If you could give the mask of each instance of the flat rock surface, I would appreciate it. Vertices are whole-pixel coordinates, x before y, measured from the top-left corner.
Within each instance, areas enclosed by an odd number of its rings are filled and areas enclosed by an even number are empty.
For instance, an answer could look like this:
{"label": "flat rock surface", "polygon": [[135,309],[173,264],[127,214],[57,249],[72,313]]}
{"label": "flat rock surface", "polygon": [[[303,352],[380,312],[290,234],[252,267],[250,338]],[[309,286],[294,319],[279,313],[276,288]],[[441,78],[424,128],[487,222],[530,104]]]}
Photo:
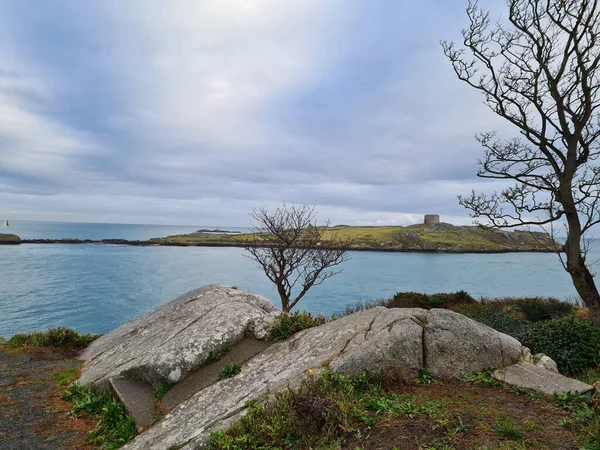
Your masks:
{"label": "flat rock surface", "polygon": [[108,388],[108,378],[115,377],[136,379],[156,387],[162,383],[171,384],[176,383],[197,367],[203,365],[211,352],[219,353],[226,347],[240,341],[245,335],[250,334],[258,338],[264,338],[269,325],[279,314],[278,309],[264,297],[247,293],[221,285],[211,285],[190,292],[124,325],[94,341],[80,357],[87,361],[78,382],[83,385],[93,384],[101,388]]}
{"label": "flat rock surface", "polygon": [[119,378],[111,378],[109,381],[111,388],[124,406],[127,411],[134,419],[137,426],[144,428],[149,427],[154,422],[155,416],[155,399],[152,387],[144,383],[138,381]]}
{"label": "flat rock surface", "polygon": [[[315,375],[326,366],[343,374],[354,374],[368,370],[375,371],[401,365],[406,375],[416,377],[424,364],[436,375],[443,377],[467,375],[490,366],[517,363],[526,352],[519,342],[485,326],[450,311],[435,309],[428,311],[421,309],[390,309],[379,307],[357,313],[296,334],[289,339],[272,345],[249,360],[243,367],[241,373],[232,378],[220,380],[210,385],[179,405],[161,421],[126,445],[123,449],[167,449],[172,447],[186,449],[200,448],[207,440],[211,431],[227,427],[245,412],[247,401],[288,386],[295,386],[307,375],[309,368]],[[455,358],[477,352],[464,363],[435,361],[431,358]],[[432,336],[438,336],[442,343],[432,342]]]}
{"label": "flat rock surface", "polygon": [[241,364],[265,349],[272,344],[271,342],[260,340],[245,338],[237,344],[217,361],[202,367],[193,372],[174,386],[166,393],[162,399],[162,406],[168,410],[176,406],[189,397],[202,389],[219,380],[221,371],[224,367],[230,364]]}
{"label": "flat rock surface", "polygon": [[520,387],[534,389],[549,395],[571,392],[585,393],[594,389],[594,387],[580,381],[566,377],[556,372],[540,367],[528,362],[524,361],[495,371],[492,375],[495,378],[508,384]]}

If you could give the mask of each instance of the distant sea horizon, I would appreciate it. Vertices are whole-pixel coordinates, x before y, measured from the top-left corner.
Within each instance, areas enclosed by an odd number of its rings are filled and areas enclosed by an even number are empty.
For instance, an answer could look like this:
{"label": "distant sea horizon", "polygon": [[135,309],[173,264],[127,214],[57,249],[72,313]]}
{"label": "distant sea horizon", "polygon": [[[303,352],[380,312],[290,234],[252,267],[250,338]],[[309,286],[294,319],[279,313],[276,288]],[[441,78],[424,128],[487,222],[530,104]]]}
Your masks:
{"label": "distant sea horizon", "polygon": [[[8,337],[17,332],[28,332],[60,326],[72,327],[83,333],[105,333],[161,304],[200,286],[217,283],[234,285],[242,290],[262,295],[279,306],[277,291],[253,261],[246,257],[242,248],[176,247],[105,245],[26,244],[0,247],[0,336]],[[315,313],[331,314],[357,302],[389,298],[397,292],[413,291],[429,294],[465,290],[476,298],[517,297],[551,297],[576,301],[577,296],[570,279],[554,253],[461,254],[361,252],[351,252],[352,259],[341,265],[342,272],[311,290],[297,307]],[[1,233],[14,233],[25,239],[118,239],[139,240],[193,232],[203,228],[245,231],[246,227],[207,226],[26,221],[10,221],[10,228],[0,228]],[[600,245],[595,241],[587,261],[600,260]]]}
{"label": "distant sea horizon", "polygon": [[207,225],[179,225],[145,224],[81,222],[28,221],[18,220],[9,220],[9,227],[0,227],[0,233],[9,233],[18,235],[23,239],[66,239],[64,238],[99,240],[106,239],[146,240],[155,237],[164,237],[172,235],[192,233],[201,229],[218,229],[234,231],[249,231],[251,227],[243,227]]}

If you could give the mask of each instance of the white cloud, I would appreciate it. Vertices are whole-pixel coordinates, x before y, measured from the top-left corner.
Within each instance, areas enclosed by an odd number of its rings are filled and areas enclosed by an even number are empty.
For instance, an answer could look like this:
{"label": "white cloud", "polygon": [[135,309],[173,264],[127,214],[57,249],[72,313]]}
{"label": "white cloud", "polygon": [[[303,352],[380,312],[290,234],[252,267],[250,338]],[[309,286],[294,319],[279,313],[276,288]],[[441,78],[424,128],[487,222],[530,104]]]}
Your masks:
{"label": "white cloud", "polygon": [[[168,214],[166,221],[203,222],[245,224],[250,208],[283,200],[314,204],[341,223],[411,223],[424,212],[438,212],[470,220],[456,201],[456,194],[470,191],[478,148],[472,137],[475,131],[502,126],[480,103],[480,98],[456,80],[438,45],[446,29],[456,31],[451,19],[463,15],[460,10],[450,16],[414,1],[390,3],[388,11],[373,12],[380,5],[338,0],[306,0],[295,2],[272,0],[205,0],[59,2],[54,8],[40,3],[40,13],[14,2],[0,14],[0,56],[11,75],[0,73],[0,188],[4,186],[4,203],[16,216],[41,219],[67,215],[75,220],[161,221],[160,213]],[[424,13],[432,16],[426,24],[421,19]],[[51,8],[55,15],[44,14],[44,8]]]}

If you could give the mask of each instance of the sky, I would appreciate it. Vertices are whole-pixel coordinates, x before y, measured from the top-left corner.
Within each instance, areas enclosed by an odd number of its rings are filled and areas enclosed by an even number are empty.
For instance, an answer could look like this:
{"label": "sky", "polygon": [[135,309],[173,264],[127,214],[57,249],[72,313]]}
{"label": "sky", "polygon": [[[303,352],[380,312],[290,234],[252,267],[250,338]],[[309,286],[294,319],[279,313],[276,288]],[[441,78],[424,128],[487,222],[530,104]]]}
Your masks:
{"label": "sky", "polygon": [[[99,222],[247,226],[252,208],[274,208],[280,202],[316,205],[320,218],[352,225],[406,225],[421,222],[424,214],[437,212],[446,223],[469,224],[472,220],[456,198],[473,190],[490,192],[498,185],[475,176],[482,149],[473,137],[478,131],[503,130],[507,125],[484,106],[480,95],[457,79],[441,48],[440,40],[460,40],[460,30],[466,26],[466,0],[65,0],[44,1],[0,0],[0,219]],[[497,9],[502,14],[502,0],[483,1],[481,5]]]}

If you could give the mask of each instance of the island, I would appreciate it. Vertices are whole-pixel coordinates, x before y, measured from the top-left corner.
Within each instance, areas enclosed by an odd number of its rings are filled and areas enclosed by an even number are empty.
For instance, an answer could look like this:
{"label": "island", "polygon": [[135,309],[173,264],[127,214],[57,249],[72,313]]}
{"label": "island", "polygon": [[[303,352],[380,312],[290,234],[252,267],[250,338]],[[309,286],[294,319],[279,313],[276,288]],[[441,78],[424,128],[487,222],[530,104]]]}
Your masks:
{"label": "island", "polygon": [[19,236],[14,234],[4,234],[0,233],[0,245],[5,244],[17,244],[21,243],[21,240]]}
{"label": "island", "polygon": [[[478,253],[529,252],[558,252],[562,246],[553,240],[549,234],[542,232],[518,231],[505,231],[474,226],[458,226],[442,222],[418,224],[404,227],[400,226],[356,226],[338,225],[328,228],[324,236],[323,246],[327,246],[327,237],[334,236],[348,242],[348,250],[367,251],[410,252]],[[196,232],[188,234],[149,239],[151,243],[162,245],[197,246],[219,246],[242,247],[247,245],[249,235],[245,233],[232,235]]]}
{"label": "island", "polygon": [[[359,226],[339,225],[328,227],[324,234],[322,245],[326,249],[333,237],[346,243],[344,249],[355,251],[415,252],[448,253],[494,253],[517,252],[562,252],[562,245],[558,243],[547,233],[521,230],[509,231],[472,226],[458,226],[438,221],[440,216],[430,214],[425,216],[423,223],[407,226]],[[108,239],[98,240],[63,238],[65,239],[20,239],[17,235],[0,234],[0,244],[93,244],[143,246],[195,246],[218,247],[243,247],[256,244],[255,235],[218,229],[210,230],[203,229],[187,234],[153,238],[145,240]]]}

